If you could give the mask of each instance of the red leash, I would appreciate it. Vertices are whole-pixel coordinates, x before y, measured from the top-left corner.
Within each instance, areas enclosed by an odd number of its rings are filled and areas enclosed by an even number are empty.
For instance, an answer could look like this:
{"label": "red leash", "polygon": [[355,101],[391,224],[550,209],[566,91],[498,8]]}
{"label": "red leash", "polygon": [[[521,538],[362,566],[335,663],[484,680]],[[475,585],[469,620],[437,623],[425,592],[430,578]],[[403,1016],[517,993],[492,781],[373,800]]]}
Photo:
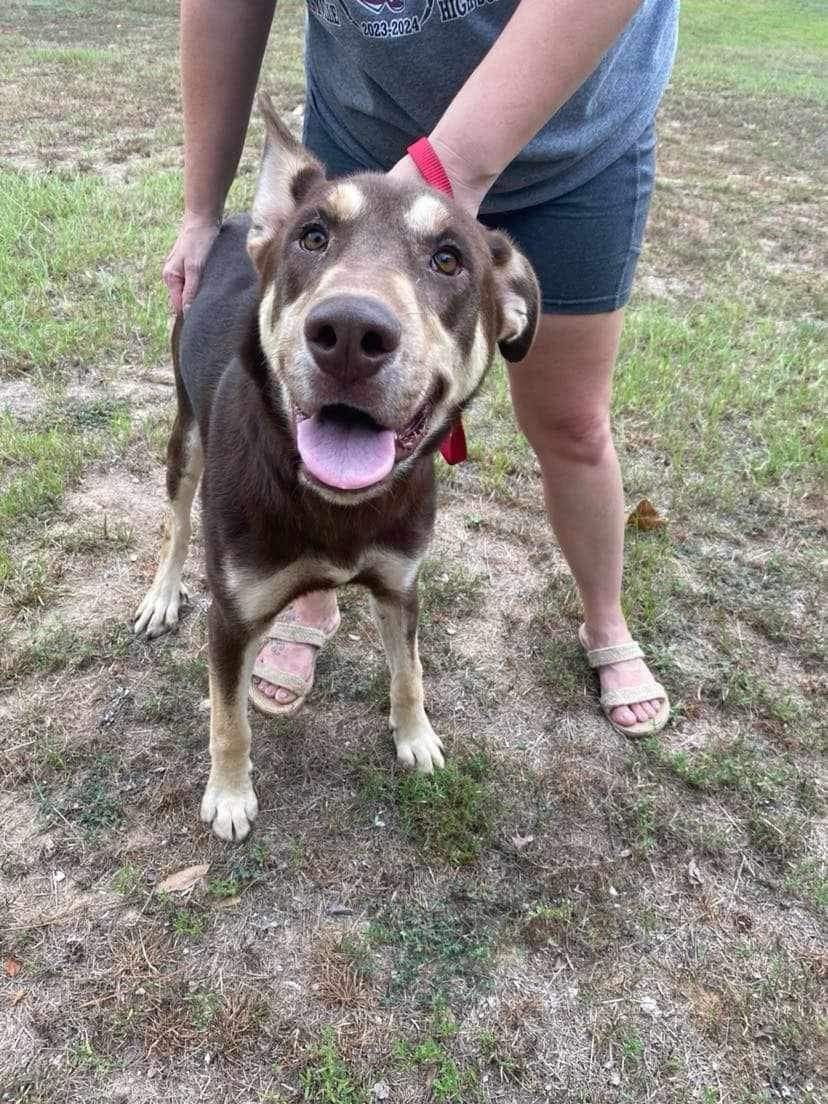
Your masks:
{"label": "red leash", "polygon": [[[408,155],[416,166],[425,182],[437,190],[451,196],[453,195],[450,182],[436,152],[427,137],[422,137],[407,149]],[[445,461],[452,466],[467,459],[466,439],[461,417],[459,415],[447,435],[440,444],[440,451]]]}

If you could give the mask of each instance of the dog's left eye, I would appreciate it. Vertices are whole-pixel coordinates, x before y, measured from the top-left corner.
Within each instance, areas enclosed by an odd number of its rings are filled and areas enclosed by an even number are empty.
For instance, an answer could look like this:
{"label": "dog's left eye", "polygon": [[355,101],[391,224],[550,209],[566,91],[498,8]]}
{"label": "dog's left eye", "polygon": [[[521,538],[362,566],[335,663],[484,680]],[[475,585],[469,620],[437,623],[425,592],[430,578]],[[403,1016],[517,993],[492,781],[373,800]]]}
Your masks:
{"label": "dog's left eye", "polygon": [[300,244],[302,248],[308,251],[313,252],[321,251],[327,247],[329,239],[325,230],[318,226],[312,226],[305,229],[300,239]]}
{"label": "dog's left eye", "polygon": [[432,255],[431,262],[431,267],[442,274],[450,276],[456,275],[462,267],[462,263],[457,252],[451,249],[443,248],[438,250]]}

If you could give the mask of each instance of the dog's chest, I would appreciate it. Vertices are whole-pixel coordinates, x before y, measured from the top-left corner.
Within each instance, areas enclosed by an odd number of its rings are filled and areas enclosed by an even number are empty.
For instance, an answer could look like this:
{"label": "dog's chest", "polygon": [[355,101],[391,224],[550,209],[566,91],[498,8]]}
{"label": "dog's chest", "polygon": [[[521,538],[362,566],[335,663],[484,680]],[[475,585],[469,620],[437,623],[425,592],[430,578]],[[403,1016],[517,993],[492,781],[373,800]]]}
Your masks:
{"label": "dog's chest", "polygon": [[389,591],[404,594],[410,589],[416,577],[419,560],[379,547],[368,548],[347,565],[336,564],[317,557],[302,557],[275,571],[266,571],[228,559],[224,565],[223,576],[225,587],[243,622],[255,622],[278,612],[297,595],[311,589],[332,588],[371,579]]}

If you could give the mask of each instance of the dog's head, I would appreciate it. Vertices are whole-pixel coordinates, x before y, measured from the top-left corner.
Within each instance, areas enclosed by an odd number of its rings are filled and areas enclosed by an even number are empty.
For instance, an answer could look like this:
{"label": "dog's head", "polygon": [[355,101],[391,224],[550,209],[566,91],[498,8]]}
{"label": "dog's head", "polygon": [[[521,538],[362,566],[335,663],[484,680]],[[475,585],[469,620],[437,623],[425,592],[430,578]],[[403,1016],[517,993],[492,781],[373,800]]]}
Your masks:
{"label": "dog's head", "polygon": [[259,338],[292,426],[301,460],[300,479],[330,501],[349,504],[382,492],[421,455],[436,448],[481,381],[497,346],[508,361],[522,360],[534,340],[539,308],[539,290],[532,268],[505,235],[487,230],[450,200],[424,185],[405,185],[383,174],[363,174],[328,182],[320,165],[285,129],[266,95],[258,100],[268,132],[254,203],[247,248],[260,276]]}

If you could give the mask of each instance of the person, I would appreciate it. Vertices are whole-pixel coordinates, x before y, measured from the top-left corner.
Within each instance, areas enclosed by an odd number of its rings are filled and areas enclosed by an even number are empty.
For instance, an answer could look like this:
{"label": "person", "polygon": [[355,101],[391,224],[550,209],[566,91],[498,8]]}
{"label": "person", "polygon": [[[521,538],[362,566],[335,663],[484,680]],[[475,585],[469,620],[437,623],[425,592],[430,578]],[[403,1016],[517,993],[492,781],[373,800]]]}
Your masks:
{"label": "person", "polygon": [[[670,704],[631,638],[621,606],[624,519],[622,485],[610,428],[611,384],[626,303],[638,258],[653,184],[654,116],[669,75],[676,47],[678,0],[424,0],[308,0],[305,43],[306,95],[303,141],[333,175],[374,169],[419,178],[404,150],[420,136],[428,136],[449,177],[456,200],[486,224],[506,230],[534,265],[541,285],[543,313],[534,347],[522,363],[510,366],[509,381],[517,421],[539,459],[549,519],[579,589],[585,615],[579,638],[599,676],[604,713],[618,732],[654,732],[666,723]],[[184,216],[163,274],[174,311],[185,310],[193,298],[240,157],[276,0],[181,0],[181,64],[184,123]],[[327,590],[298,598],[272,625],[255,664],[254,679],[277,713],[299,707],[312,684],[316,653],[339,625],[335,593]]]}

